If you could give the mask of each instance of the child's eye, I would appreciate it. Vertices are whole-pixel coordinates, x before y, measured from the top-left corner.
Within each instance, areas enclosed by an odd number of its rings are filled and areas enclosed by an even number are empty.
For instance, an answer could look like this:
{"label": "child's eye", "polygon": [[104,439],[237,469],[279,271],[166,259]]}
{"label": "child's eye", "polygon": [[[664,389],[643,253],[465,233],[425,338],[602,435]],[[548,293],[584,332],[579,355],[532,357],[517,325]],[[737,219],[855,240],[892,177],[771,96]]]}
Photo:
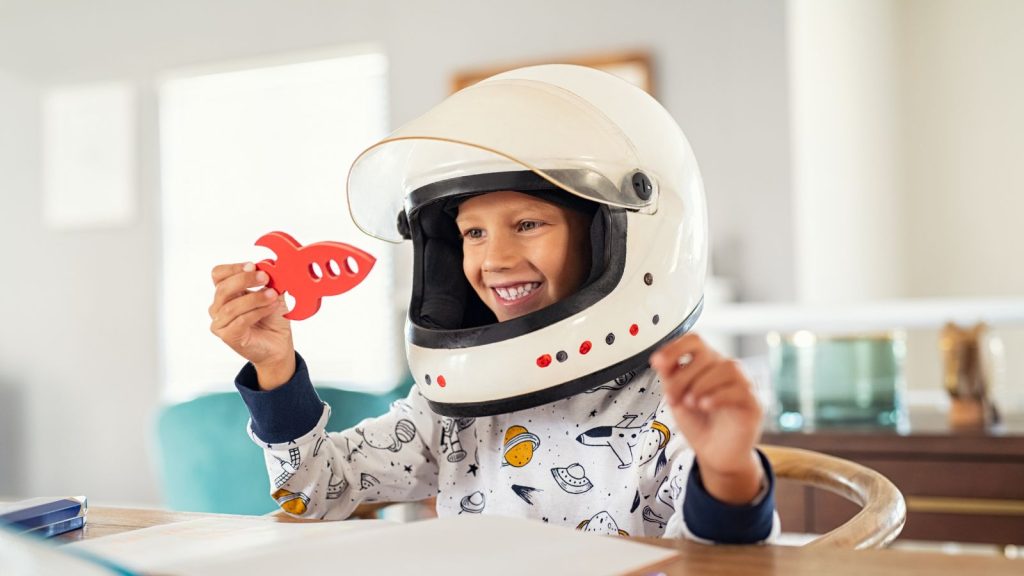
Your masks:
{"label": "child's eye", "polygon": [[530,231],[539,228],[543,223],[539,221],[529,220],[525,220],[518,223],[517,227],[517,231],[524,232]]}
{"label": "child's eye", "polygon": [[470,228],[465,230],[462,234],[465,239],[479,239],[483,237],[484,233],[483,229],[477,228]]}

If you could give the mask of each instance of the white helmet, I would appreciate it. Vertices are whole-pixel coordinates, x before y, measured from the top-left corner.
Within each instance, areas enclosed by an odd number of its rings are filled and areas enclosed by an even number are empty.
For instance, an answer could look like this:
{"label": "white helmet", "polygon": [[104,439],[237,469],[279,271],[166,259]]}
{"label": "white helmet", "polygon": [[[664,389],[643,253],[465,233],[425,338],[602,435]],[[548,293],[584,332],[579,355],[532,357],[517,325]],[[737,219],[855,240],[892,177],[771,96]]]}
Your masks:
{"label": "white helmet", "polygon": [[[361,153],[348,174],[348,203],[355,224],[367,234],[387,241],[413,240],[414,252],[413,290],[406,327],[407,359],[418,388],[436,412],[445,416],[476,417],[516,411],[569,397],[646,366],[647,358],[659,345],[689,330],[701,312],[707,255],[707,222],[703,185],[691,147],[670,114],[648,94],[611,74],[580,66],[544,65],[505,72],[460,91]],[[461,239],[447,200],[497,190],[567,195],[597,203],[591,229],[593,262],[589,279],[576,293],[546,308],[499,323],[477,296],[463,275]]]}

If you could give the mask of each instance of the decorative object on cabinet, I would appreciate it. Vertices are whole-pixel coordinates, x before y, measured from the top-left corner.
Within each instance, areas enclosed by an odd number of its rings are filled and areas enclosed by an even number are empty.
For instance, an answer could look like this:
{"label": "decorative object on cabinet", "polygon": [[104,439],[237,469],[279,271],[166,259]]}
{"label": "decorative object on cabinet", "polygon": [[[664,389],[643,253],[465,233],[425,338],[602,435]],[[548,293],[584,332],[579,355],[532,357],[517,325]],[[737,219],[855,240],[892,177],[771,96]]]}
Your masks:
{"label": "decorative object on cabinet", "polygon": [[949,321],[942,329],[940,339],[940,349],[943,355],[943,379],[945,387],[951,398],[949,417],[951,426],[958,428],[983,428],[999,422],[999,413],[989,396],[990,372],[987,368],[984,349],[987,327],[985,323],[978,323],[969,328],[963,328]]}
{"label": "decorative object on cabinet", "polygon": [[894,428],[905,419],[903,366],[906,350],[904,334],[899,331],[859,335],[821,335],[806,330],[789,335],[772,332],[767,337],[775,406],[773,411],[782,430],[810,429],[833,426],[869,426]]}

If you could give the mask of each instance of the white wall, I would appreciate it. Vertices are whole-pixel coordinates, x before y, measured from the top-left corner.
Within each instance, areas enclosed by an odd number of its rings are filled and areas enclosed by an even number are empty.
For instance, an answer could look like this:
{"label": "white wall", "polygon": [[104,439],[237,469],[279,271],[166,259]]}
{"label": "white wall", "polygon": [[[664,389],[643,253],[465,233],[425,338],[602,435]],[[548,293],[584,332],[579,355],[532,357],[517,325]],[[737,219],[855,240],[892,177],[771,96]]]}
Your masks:
{"label": "white wall", "polygon": [[[32,85],[5,75],[0,97],[3,109],[0,136],[0,186],[3,209],[0,213],[0,241],[4,246],[3,298],[6,318],[0,330],[0,373],[18,393],[15,403],[0,406],[0,419],[13,412],[23,425],[13,435],[2,438],[6,450],[18,456],[4,461],[20,479],[20,491],[44,494],[101,494],[118,501],[153,498],[154,490],[147,471],[147,434],[158,391],[155,342],[156,292],[154,259],[156,252],[154,197],[143,195],[141,219],[123,229],[80,232],[52,232],[41,227],[42,199],[39,190],[39,93]],[[143,144],[143,154],[153,154],[151,145]]]}
{"label": "white wall", "polygon": [[[0,195],[0,246],[27,246],[21,253],[7,256],[2,285],[9,313],[0,338],[0,383],[22,395],[24,425],[14,437],[3,437],[4,451],[15,450],[24,471],[20,483],[0,486],[8,495],[85,493],[98,502],[155,502],[159,496],[149,465],[148,436],[159,387],[156,277],[159,233],[155,114],[151,81],[158,72],[170,68],[371,41],[385,46],[391,69],[391,115],[396,126],[425,110],[446,95],[452,73],[462,68],[629,49],[648,49],[654,58],[658,95],[689,136],[702,167],[708,191],[716,273],[734,276],[744,298],[783,301],[793,297],[784,2],[751,0],[628,3],[609,0],[491,2],[399,2],[227,0],[52,2],[13,0],[0,6],[0,69],[24,79],[0,82]],[[129,77],[142,85],[140,218],[128,227],[87,232],[54,232],[41,228],[36,90],[49,84]]]}
{"label": "white wall", "polygon": [[[29,310],[18,304],[37,288],[30,274],[17,274],[28,267],[34,251],[13,249],[15,245],[8,245],[0,275],[0,298],[5,304],[6,318],[0,324],[0,438],[0,486],[6,487],[0,492],[17,493],[25,490],[24,480],[28,471],[22,466],[30,462],[26,444],[28,423],[24,417],[26,399],[30,391],[24,385],[33,366],[28,361],[9,353],[25,331],[36,332],[41,329],[33,324]],[[18,239],[26,235],[31,239],[28,214],[32,211],[31,203],[14,201],[13,190],[34,188],[36,179],[30,167],[38,161],[34,146],[38,132],[31,119],[37,107],[36,95],[30,84],[0,70],[0,229],[6,241]]]}
{"label": "white wall", "polygon": [[1024,226],[1020,225],[1024,209],[1024,3],[1014,0],[912,0],[904,6],[902,35],[905,73],[904,130],[907,135],[906,160],[908,201],[915,207],[903,232],[909,253],[907,281],[910,288],[916,295],[944,297],[983,295],[1020,297],[1024,292]]}
{"label": "white wall", "polygon": [[[800,302],[819,303],[929,297],[1020,297],[1024,292],[1024,228],[1019,224],[1024,205],[1024,3],[1012,0],[792,0],[788,3],[792,124],[796,283]],[[996,377],[996,395],[1005,410],[1024,411],[1024,389],[1017,385],[1024,377],[1024,326],[995,330],[1005,344],[1004,372]],[[937,330],[909,333],[907,377],[911,389],[942,394]]]}
{"label": "white wall", "polygon": [[905,218],[904,199],[900,170],[899,69],[895,6],[891,0],[792,0],[789,4],[791,111],[793,151],[793,206],[796,229],[795,243],[798,300],[807,303],[837,303],[903,296],[904,292],[902,230]]}
{"label": "white wall", "polygon": [[1024,205],[1024,3],[1012,0],[790,0],[788,7],[793,154],[793,193],[796,240],[797,293],[802,301],[819,302],[904,297],[1020,296],[1024,289],[1024,268],[1012,261],[1024,253],[1024,229],[1019,224]]}
{"label": "white wall", "polygon": [[[1014,0],[911,0],[900,4],[900,44],[903,87],[901,114],[903,120],[906,198],[909,207],[901,241],[907,251],[905,280],[909,294],[921,297],[1024,296],[1024,225],[1024,91],[1024,3]],[[1005,345],[1004,371],[995,378],[995,395],[1004,411],[1024,412],[1024,327],[1018,326],[993,330]],[[941,376],[937,353],[937,333],[912,334],[907,354],[919,350],[936,355],[936,362],[923,361],[909,366],[908,376],[917,384],[938,386]]]}

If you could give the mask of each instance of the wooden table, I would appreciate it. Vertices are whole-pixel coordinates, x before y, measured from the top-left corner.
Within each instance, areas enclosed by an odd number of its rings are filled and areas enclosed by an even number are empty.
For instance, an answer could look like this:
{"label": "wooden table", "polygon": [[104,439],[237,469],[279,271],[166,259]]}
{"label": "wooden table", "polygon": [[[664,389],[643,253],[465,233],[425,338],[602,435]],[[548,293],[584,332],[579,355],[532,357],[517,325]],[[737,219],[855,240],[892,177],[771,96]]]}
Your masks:
{"label": "wooden table", "polygon": [[[831,428],[810,432],[789,432],[767,431],[762,438],[763,443],[813,450],[860,463],[885,475],[901,490],[907,502],[908,515],[901,539],[1024,545],[1024,416],[1018,415],[1006,418],[1001,426],[986,430],[957,430],[950,427],[944,414],[919,410],[910,412],[910,428],[901,431],[872,428]],[[790,532],[825,533],[849,519],[857,510],[854,505],[834,495],[779,481],[777,503],[784,528]]]}
{"label": "wooden table", "polygon": [[[888,550],[857,551],[812,549],[776,546],[707,546],[684,540],[668,540],[652,538],[639,538],[643,542],[679,550],[681,555],[661,570],[667,576],[699,575],[704,576],[763,575],[796,576],[861,576],[868,574],[881,576],[915,574],[962,576],[978,574],[989,576],[1019,576],[1024,573],[1024,561],[993,557],[959,556]],[[61,536],[66,541],[96,538],[146,527],[188,520],[221,516],[212,514],[173,512],[145,509],[90,507],[86,528]],[[287,517],[266,516],[268,522],[302,522]]]}

